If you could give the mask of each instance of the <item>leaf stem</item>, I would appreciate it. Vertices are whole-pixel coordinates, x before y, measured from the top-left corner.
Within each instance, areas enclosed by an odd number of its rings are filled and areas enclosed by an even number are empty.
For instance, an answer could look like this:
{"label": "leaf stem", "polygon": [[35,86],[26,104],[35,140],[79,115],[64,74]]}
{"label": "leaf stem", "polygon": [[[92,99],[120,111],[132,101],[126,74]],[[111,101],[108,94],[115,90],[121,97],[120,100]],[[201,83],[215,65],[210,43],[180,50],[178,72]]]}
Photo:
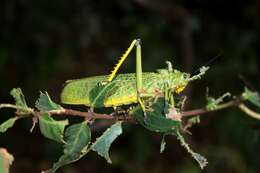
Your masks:
{"label": "leaf stem", "polygon": [[19,109],[19,107],[15,105],[11,104],[0,104],[0,109],[4,108],[8,108]]}
{"label": "leaf stem", "polygon": [[20,115],[29,114],[33,114],[34,112],[35,111],[31,108],[26,108],[12,104],[2,103],[4,104],[0,104],[0,109],[5,108],[11,108],[15,109],[19,111],[23,111],[18,113],[16,113]]}

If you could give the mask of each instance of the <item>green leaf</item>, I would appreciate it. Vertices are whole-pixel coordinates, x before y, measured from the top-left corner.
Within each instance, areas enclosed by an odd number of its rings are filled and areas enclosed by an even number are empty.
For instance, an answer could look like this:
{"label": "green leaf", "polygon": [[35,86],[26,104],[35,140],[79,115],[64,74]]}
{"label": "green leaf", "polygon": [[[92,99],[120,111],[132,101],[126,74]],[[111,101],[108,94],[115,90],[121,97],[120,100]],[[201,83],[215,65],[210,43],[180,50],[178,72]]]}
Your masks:
{"label": "green leaf", "polygon": [[6,121],[0,125],[0,132],[3,133],[7,131],[7,129],[11,128],[14,124],[17,119],[20,119],[18,117],[14,117],[12,118],[11,118]]}
{"label": "green leaf", "polygon": [[4,148],[0,148],[0,173],[9,173],[9,170],[10,166],[12,163],[14,159],[12,155],[8,153],[8,151]]}
{"label": "green leaf", "polygon": [[64,153],[59,159],[59,161],[54,164],[52,169],[43,172],[48,173],[53,173],[59,168],[67,164],[74,162],[78,160],[88,152],[87,148],[91,140],[91,132],[86,122],[82,122],[82,123],[75,124],[71,126],[66,129],[65,134],[65,140],[66,144],[64,146]]}
{"label": "green leaf", "polygon": [[168,118],[166,118],[165,113],[165,103],[164,99],[158,99],[158,101],[151,106],[151,109],[154,111],[147,111],[146,113],[146,117],[145,117],[143,112],[141,106],[138,106],[134,108],[134,109],[130,111],[130,114],[134,116],[140,124],[149,130],[157,132],[161,132],[163,133],[167,132],[171,132],[173,131],[180,126],[181,122],[182,121],[178,121]]}
{"label": "green leaf", "polygon": [[37,109],[43,112],[46,112],[54,110],[63,110],[62,106],[59,105],[52,101],[47,92],[43,93],[44,92],[40,92],[40,98],[36,101],[35,106]]}
{"label": "green leaf", "polygon": [[50,115],[46,114],[40,116],[39,120],[39,124],[41,132],[44,136],[55,141],[64,143],[63,135],[64,133],[65,126],[68,125],[68,120],[64,120],[60,121],[54,120]]}
{"label": "green leaf", "polygon": [[28,112],[29,108],[26,103],[25,98],[23,94],[21,89],[19,88],[16,88],[12,89],[10,93],[14,98],[17,106],[21,107],[20,108],[19,110],[26,113]]}
{"label": "green leaf", "polygon": [[122,128],[121,126],[122,122],[118,121],[120,122],[118,122],[114,124],[103,133],[101,137],[97,138],[95,142],[91,145],[91,150],[95,151],[100,155],[106,159],[108,163],[112,163],[112,162],[109,156],[109,150],[112,143],[122,132]]}
{"label": "green leaf", "polygon": [[258,107],[260,107],[260,97],[258,92],[254,92],[245,87],[245,91],[243,92],[242,96],[244,99],[249,101],[253,104]]}

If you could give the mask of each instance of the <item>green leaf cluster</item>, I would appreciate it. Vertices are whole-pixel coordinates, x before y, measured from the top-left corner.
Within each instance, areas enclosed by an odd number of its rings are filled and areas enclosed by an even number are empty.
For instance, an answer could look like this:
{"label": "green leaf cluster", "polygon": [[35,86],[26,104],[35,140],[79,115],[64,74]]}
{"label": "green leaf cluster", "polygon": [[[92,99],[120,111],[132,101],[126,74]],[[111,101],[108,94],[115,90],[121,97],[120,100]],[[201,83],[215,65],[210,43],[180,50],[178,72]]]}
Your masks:
{"label": "green leaf cluster", "polygon": [[[121,121],[115,123],[102,134],[96,141],[91,144],[91,131],[86,121],[81,121],[83,122],[77,124],[73,124],[66,128],[69,124],[68,119],[62,120],[56,120],[50,115],[54,111],[57,113],[64,111],[64,108],[60,105],[51,100],[51,99],[47,92],[40,92],[40,98],[36,101],[35,106],[42,114],[36,114],[32,118],[37,118],[39,125],[40,130],[43,135],[47,138],[52,140],[63,144],[64,150],[63,154],[50,170],[45,171],[52,173],[62,166],[74,162],[78,160],[85,155],[91,150],[97,152],[98,154],[106,159],[108,163],[112,163],[108,153],[111,145],[114,140],[122,133]],[[1,105],[1,108],[5,107],[8,108],[13,108],[19,111],[16,116],[9,119],[0,125],[0,132],[3,133],[7,131],[7,129],[11,128],[18,119],[22,117],[30,117],[28,115],[35,112],[32,108],[28,107],[26,103],[25,98],[20,88],[16,88],[18,89],[14,89],[9,93],[15,98],[15,104],[5,104]]]}
{"label": "green leaf cluster", "polygon": [[[13,89],[10,93],[15,98],[15,104],[2,104],[0,108],[7,107],[16,109],[18,112],[16,116],[9,119],[0,125],[0,132],[3,133],[13,126],[16,121],[17,120],[22,117],[30,117],[33,119],[37,118],[41,133],[47,138],[62,144],[64,149],[62,154],[56,163],[54,163],[52,168],[44,172],[47,173],[53,173],[61,167],[76,161],[85,156],[88,152],[93,151],[102,157],[105,158],[108,163],[113,163],[109,155],[109,151],[112,144],[122,133],[122,122],[118,121],[113,124],[99,137],[93,141],[91,137],[91,130],[87,121],[83,120],[82,122],[75,124],[70,124],[68,119],[62,120],[57,120],[52,117],[52,113],[60,114],[66,111],[62,106],[54,102],[50,97],[47,92],[40,92],[40,98],[36,101],[35,106],[38,110],[36,113],[33,108],[28,107],[21,89],[17,89]],[[140,104],[135,106],[128,111],[129,115],[136,119],[138,123],[148,130],[162,134],[162,139],[160,149],[161,154],[166,148],[166,141],[165,139],[167,135],[171,135],[176,136],[180,143],[193,158],[197,161],[201,168],[204,168],[207,164],[207,160],[201,155],[193,151],[190,146],[186,142],[182,133],[183,127],[183,123],[180,114],[180,108],[181,104],[177,103],[177,107],[174,107],[175,100],[170,92],[165,98],[158,98],[145,100],[145,110]],[[226,93],[217,98],[209,97],[207,98],[208,102],[206,106],[206,109],[211,111],[219,108],[224,98],[229,97],[231,93]],[[259,107],[260,107],[260,97],[258,93],[245,88],[242,98]],[[186,128],[200,122],[199,117],[197,116],[187,120]]]}
{"label": "green leaf cluster", "polygon": [[56,171],[60,167],[73,162],[81,158],[87,147],[91,140],[91,133],[89,128],[86,122],[81,122],[83,123],[80,123],[72,125],[67,129],[66,128],[65,137],[64,152],[63,154],[55,164],[54,164],[52,169],[45,171],[47,173],[52,173]]}
{"label": "green leaf cluster", "polygon": [[53,173],[60,167],[78,160],[84,156],[91,150],[92,150],[98,153],[98,154],[106,159],[108,163],[112,163],[112,162],[109,156],[108,152],[112,143],[122,132],[121,122],[119,121],[106,130],[94,143],[90,145],[91,139],[91,132],[86,122],[84,122],[72,125],[66,129],[65,136],[64,152],[63,154],[55,164],[54,164],[52,169],[45,171],[45,173]]}
{"label": "green leaf cluster", "polygon": [[[24,96],[21,89],[19,88],[15,88],[10,91],[10,95],[12,95],[15,100],[15,104],[14,105],[10,104],[2,104],[0,107],[1,108],[12,108],[16,109],[19,113],[24,114],[29,114],[31,112],[31,108],[28,107]],[[16,116],[7,120],[1,124],[0,125],[0,132],[3,133],[5,132],[15,124],[16,120],[17,120],[23,116]]]}
{"label": "green leaf cluster", "polygon": [[[180,132],[182,128],[182,126],[181,121],[177,121],[166,116],[172,109],[176,109],[168,105],[167,101],[162,98],[160,98],[152,105],[150,109],[153,111],[147,111],[145,115],[140,105],[136,107],[130,112],[137,120],[142,126],[151,131],[157,132],[163,134],[163,136],[160,147],[160,154],[164,151],[166,147],[166,143],[165,139],[166,135],[170,135],[177,136],[177,138],[180,142],[182,146],[186,149],[188,153],[190,153],[192,157],[196,160],[202,169],[207,165],[207,161],[204,157],[197,153],[193,151],[190,147],[186,142],[183,136]],[[199,119],[195,119],[197,120],[196,123]],[[175,113],[178,114],[178,112]]]}

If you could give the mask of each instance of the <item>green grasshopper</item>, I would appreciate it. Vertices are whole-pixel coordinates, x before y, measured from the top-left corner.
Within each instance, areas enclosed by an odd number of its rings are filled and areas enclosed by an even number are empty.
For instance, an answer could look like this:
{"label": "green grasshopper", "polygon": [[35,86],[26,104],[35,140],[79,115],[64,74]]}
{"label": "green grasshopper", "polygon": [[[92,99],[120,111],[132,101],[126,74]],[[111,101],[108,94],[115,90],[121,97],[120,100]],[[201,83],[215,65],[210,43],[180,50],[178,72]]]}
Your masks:
{"label": "green grasshopper", "polygon": [[[141,43],[140,39],[134,39],[127,50],[122,56],[112,71],[110,75],[97,76],[67,81],[61,95],[61,102],[65,104],[78,105],[84,105],[90,107],[91,109],[103,107],[116,107],[124,105],[129,105],[135,103],[139,103],[144,111],[145,113],[145,106],[144,102],[145,98],[167,97],[169,95],[178,94],[184,90],[188,82],[198,79],[208,70],[208,67],[202,67],[199,74],[192,76],[189,74],[173,69],[171,63],[167,61],[168,67],[165,69],[160,69],[155,72],[142,72],[141,49]],[[120,74],[116,75],[117,71],[128,56],[134,47],[136,47],[136,73]]]}
{"label": "green grasshopper", "polygon": [[[130,105],[137,102],[140,106],[135,107],[133,114],[141,124],[150,130],[167,134],[170,132],[176,134],[181,143],[192,156],[199,164],[202,169],[207,164],[207,160],[199,154],[192,151],[192,150],[184,140],[179,131],[179,124],[181,124],[181,119],[177,117],[178,112],[174,104],[174,100],[173,95],[182,92],[189,82],[200,78],[208,69],[208,67],[201,67],[199,74],[192,76],[188,73],[185,73],[172,68],[172,64],[168,61],[166,62],[168,66],[166,69],[160,69],[155,72],[142,72],[141,49],[140,39],[134,39],[127,50],[122,56],[117,64],[112,71],[110,75],[97,76],[67,81],[61,95],[61,102],[65,104],[80,105],[89,106],[92,112],[94,108],[107,107],[111,107],[115,108],[124,105]],[[136,73],[121,74],[117,75],[116,74],[118,70],[129,54],[134,47],[136,47]],[[159,97],[163,97],[164,105],[160,106],[158,99]],[[156,111],[156,116],[152,116],[152,112]],[[157,110],[151,111],[155,106]],[[166,127],[161,127],[162,122]],[[141,117],[137,115],[144,115]],[[152,105],[150,104],[152,99]]]}

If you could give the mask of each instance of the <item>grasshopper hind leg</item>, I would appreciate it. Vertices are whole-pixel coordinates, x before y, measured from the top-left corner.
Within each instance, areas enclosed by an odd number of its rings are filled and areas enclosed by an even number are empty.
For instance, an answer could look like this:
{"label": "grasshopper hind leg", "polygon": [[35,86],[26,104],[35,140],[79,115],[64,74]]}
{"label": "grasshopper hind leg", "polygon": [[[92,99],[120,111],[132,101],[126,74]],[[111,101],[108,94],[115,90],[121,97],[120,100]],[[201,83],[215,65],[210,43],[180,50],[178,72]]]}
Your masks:
{"label": "grasshopper hind leg", "polygon": [[139,39],[134,39],[127,50],[126,51],[119,60],[115,67],[114,68],[111,73],[108,77],[107,82],[111,82],[115,76],[120,67],[125,60],[128,56],[133,48],[136,47],[136,80],[137,96],[138,102],[143,110],[145,119],[147,119],[147,116],[144,102],[141,96],[140,90],[141,92],[142,88],[142,65],[141,48],[141,40]]}

